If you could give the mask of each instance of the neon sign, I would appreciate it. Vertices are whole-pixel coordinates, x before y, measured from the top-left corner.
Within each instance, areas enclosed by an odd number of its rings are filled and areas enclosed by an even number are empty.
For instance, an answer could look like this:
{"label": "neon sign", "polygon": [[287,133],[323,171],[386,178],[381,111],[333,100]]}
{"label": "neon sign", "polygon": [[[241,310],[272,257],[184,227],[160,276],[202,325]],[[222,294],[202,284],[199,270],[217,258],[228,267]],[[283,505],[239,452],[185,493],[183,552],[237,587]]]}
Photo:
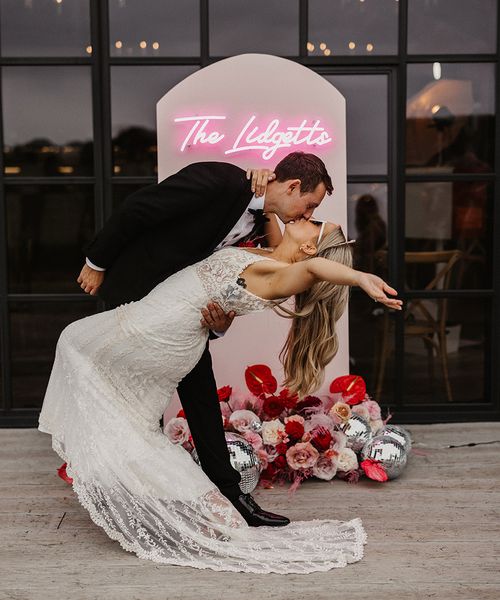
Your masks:
{"label": "neon sign", "polygon": [[[319,119],[312,121],[312,125],[307,125],[308,121],[304,118],[300,124],[291,126],[283,126],[279,119],[275,118],[266,123],[261,128],[256,122],[257,117],[253,114],[235,137],[232,145],[224,150],[224,154],[228,155],[248,151],[259,151],[264,160],[270,160],[279,149],[301,146],[322,146],[332,141],[332,137],[322,125]],[[174,118],[175,123],[187,123],[191,126],[180,146],[181,153],[191,147],[208,145],[212,146],[219,145],[226,139],[226,134],[216,129],[222,121],[228,118],[223,115],[199,115]]]}

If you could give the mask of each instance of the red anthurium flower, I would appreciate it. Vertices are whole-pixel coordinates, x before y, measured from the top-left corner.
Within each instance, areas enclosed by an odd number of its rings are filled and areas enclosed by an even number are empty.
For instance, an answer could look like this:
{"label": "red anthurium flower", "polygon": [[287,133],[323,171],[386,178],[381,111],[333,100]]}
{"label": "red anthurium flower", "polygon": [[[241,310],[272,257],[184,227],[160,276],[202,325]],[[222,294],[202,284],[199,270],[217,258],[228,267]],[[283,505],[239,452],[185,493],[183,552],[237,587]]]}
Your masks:
{"label": "red anthurium flower", "polygon": [[218,389],[218,394],[219,402],[223,402],[228,401],[231,396],[232,392],[232,387],[230,386],[225,386],[223,387]]}
{"label": "red anthurium flower", "polygon": [[330,388],[330,393],[341,393],[344,402],[350,405],[355,405],[360,403],[365,399],[366,393],[366,384],[362,377],[357,375],[348,375],[339,377],[332,381]]}
{"label": "red anthurium flower", "polygon": [[245,371],[245,378],[248,389],[249,388],[250,392],[259,397],[263,394],[274,394],[277,389],[277,381],[273,375],[270,368],[265,365],[251,365]]}
{"label": "red anthurium flower", "polygon": [[66,468],[67,468],[67,463],[62,464],[57,470],[58,476],[62,479],[69,484],[73,484],[73,480],[72,478],[68,476]]}
{"label": "red anthurium flower", "polygon": [[264,399],[263,406],[263,410],[268,417],[274,418],[278,417],[282,413],[285,408],[283,401],[279,397],[275,396],[269,396]]}
{"label": "red anthurium flower", "polygon": [[372,459],[366,459],[359,464],[367,476],[371,479],[382,482],[387,481],[388,479],[387,473],[379,461]]}

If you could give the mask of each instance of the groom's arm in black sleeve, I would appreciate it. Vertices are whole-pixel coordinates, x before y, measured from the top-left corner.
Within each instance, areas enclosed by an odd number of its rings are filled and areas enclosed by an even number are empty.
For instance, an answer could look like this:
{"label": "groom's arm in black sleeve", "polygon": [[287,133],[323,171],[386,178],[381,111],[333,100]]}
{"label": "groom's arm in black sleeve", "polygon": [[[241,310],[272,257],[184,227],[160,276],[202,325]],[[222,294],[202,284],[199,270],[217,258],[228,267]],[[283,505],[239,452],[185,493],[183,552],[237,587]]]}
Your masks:
{"label": "groom's arm in black sleeve", "polygon": [[141,189],[127,197],[120,208],[113,214],[91,243],[84,248],[85,254],[93,264],[103,268],[109,268],[120,253],[127,245],[149,229],[153,228],[165,221],[184,217],[196,218],[196,214],[201,214],[207,203],[215,202],[223,197],[230,182],[242,170],[229,163],[207,162],[191,164],[159,183]]}

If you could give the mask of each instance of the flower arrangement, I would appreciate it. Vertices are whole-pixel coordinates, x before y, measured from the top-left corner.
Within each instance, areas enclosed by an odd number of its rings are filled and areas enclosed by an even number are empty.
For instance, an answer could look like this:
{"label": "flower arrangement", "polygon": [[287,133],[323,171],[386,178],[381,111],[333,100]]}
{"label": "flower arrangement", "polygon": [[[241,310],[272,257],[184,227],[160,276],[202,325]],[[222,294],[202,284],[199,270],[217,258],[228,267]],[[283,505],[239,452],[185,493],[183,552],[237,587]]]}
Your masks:
{"label": "flower arrangement", "polygon": [[[292,493],[306,479],[313,477],[323,480],[331,480],[335,477],[351,482],[357,482],[362,474],[381,481],[386,479],[374,460],[359,461],[356,452],[348,445],[348,436],[340,429],[354,414],[358,414],[368,422],[374,435],[391,417],[382,420],[380,406],[366,394],[366,384],[360,376],[350,375],[337,378],[330,384],[330,394],[323,398],[310,396],[300,399],[285,389],[278,391],[277,381],[267,365],[252,365],[245,370],[245,379],[249,393],[235,393],[229,385],[219,388],[218,393],[225,430],[242,435],[253,447],[260,460],[262,468],[259,485],[263,487],[270,487],[276,482],[289,482]],[[182,444],[185,449],[191,452],[194,447],[185,415],[182,410],[164,426],[166,434],[172,442]]]}

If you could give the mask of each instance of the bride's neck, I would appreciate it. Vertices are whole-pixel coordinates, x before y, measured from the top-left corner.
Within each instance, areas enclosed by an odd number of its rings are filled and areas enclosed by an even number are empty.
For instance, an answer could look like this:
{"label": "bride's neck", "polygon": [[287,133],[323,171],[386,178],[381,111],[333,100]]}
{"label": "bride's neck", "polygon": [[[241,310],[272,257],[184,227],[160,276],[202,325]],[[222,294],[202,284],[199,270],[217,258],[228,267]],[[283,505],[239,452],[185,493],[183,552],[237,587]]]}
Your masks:
{"label": "bride's neck", "polygon": [[280,244],[276,246],[272,254],[274,259],[282,262],[293,263],[298,262],[299,259],[298,254],[297,244],[294,242],[284,237]]}

